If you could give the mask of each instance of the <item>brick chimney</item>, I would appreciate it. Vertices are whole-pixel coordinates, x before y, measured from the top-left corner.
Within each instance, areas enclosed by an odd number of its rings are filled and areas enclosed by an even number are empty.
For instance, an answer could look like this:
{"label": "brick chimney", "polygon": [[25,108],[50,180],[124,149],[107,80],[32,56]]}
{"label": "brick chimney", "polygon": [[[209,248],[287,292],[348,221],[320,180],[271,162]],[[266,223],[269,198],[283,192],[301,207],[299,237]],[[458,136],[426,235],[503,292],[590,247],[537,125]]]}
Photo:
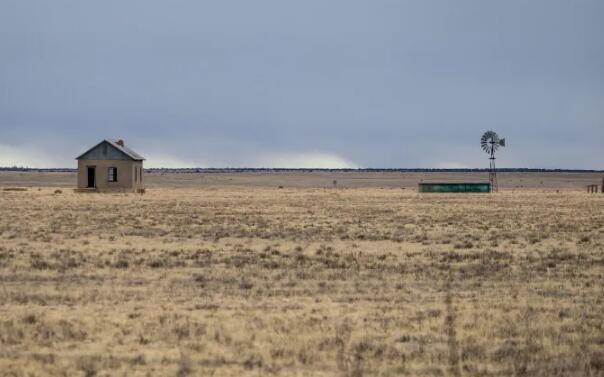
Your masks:
{"label": "brick chimney", "polygon": [[123,147],[124,145],[124,140],[120,139],[118,140],[117,140],[116,144],[117,144]]}

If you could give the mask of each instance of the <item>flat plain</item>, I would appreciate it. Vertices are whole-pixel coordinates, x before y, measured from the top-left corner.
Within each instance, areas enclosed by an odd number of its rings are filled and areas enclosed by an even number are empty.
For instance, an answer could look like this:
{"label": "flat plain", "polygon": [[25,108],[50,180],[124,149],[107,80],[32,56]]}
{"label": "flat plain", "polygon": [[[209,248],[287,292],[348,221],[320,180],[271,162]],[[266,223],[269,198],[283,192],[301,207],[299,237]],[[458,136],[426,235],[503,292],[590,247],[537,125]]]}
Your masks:
{"label": "flat plain", "polygon": [[74,194],[74,174],[0,173],[0,376],[354,376],[604,376],[604,195],[584,193],[584,184],[602,182],[597,173],[500,175],[502,190],[496,194],[418,194],[414,188],[419,180],[483,180],[484,175],[326,173],[186,175],[149,175],[147,194]]}

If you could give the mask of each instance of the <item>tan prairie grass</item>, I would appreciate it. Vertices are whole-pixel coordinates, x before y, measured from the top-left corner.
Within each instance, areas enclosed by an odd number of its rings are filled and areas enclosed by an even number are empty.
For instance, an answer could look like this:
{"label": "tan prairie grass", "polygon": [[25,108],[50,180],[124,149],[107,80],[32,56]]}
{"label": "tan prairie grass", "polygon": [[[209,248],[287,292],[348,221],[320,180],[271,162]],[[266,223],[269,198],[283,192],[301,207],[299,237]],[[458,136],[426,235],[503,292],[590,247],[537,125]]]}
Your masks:
{"label": "tan prairie grass", "polygon": [[247,376],[604,376],[604,197],[577,192],[505,191],[495,195],[419,195],[411,190],[368,188],[341,189],[216,186],[197,188],[152,188],[145,194],[77,194],[66,188],[31,188],[26,191],[0,191],[0,375],[7,376]]}

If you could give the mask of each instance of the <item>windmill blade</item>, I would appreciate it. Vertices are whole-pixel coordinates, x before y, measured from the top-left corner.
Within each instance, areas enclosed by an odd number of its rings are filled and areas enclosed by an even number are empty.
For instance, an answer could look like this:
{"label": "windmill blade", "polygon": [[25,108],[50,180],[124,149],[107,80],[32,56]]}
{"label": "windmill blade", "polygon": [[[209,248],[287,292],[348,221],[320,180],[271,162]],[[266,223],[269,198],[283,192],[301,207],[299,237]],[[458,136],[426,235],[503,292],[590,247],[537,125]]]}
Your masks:
{"label": "windmill blade", "polygon": [[498,135],[493,131],[487,131],[482,135],[481,140],[481,146],[484,151],[490,154],[493,150],[497,151],[497,145],[498,145],[500,141]]}

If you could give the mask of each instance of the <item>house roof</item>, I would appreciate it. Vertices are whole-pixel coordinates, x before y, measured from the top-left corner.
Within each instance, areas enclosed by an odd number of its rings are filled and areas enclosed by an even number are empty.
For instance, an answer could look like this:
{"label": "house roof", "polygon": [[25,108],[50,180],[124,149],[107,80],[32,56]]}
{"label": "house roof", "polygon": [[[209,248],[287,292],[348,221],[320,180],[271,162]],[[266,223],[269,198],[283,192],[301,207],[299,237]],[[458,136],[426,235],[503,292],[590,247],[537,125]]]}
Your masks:
{"label": "house roof", "polygon": [[106,141],[116,148],[130,157],[135,160],[145,160],[142,156],[138,154],[131,149],[124,145],[117,142],[120,140],[112,139],[107,139],[104,141]]}
{"label": "house roof", "polygon": [[132,160],[141,161],[146,159],[131,149],[121,143],[120,144],[118,139],[105,139],[100,142],[77,157],[76,156],[76,160],[81,159],[87,154],[104,143],[107,143],[120,152],[121,152]]}

